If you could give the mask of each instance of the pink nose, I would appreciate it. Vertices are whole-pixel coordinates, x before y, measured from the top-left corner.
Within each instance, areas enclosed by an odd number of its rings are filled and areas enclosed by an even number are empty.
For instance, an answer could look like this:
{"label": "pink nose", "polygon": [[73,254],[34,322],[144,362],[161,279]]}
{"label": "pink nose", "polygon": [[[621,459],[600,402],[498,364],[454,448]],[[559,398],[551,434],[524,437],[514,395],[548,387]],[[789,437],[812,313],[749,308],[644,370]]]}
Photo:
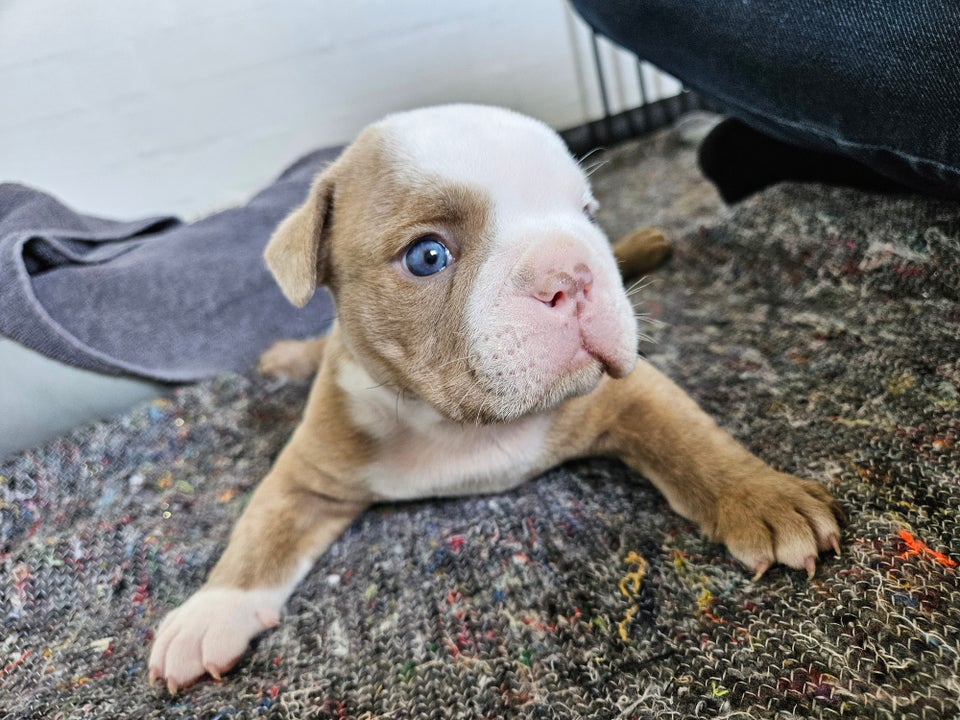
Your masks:
{"label": "pink nose", "polygon": [[578,263],[571,270],[561,269],[551,269],[539,277],[535,282],[532,295],[550,308],[561,310],[568,309],[575,309],[578,301],[588,299],[593,282],[593,277],[589,268],[584,263]]}

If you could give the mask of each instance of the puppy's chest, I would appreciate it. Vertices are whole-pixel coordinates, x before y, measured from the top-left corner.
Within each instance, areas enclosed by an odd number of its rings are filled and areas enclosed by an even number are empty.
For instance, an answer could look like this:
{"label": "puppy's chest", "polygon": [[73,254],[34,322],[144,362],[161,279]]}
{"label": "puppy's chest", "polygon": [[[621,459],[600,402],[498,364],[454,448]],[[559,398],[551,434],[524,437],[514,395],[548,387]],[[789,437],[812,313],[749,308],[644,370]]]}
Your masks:
{"label": "puppy's chest", "polygon": [[544,445],[551,423],[550,415],[533,416],[508,424],[481,426],[457,424],[448,420],[423,402],[398,399],[394,393],[383,388],[371,388],[369,384],[363,392],[351,392],[349,405],[352,421],[376,441],[377,452],[362,469],[363,479],[370,491],[385,499],[397,500],[446,495],[461,495],[505,490],[514,487],[546,468]]}
{"label": "puppy's chest", "polygon": [[408,499],[440,495],[457,495],[500,491],[514,487],[542,469],[539,462],[546,428],[543,423],[532,422],[509,430],[471,427],[456,430],[444,427],[399,429],[386,438],[378,458],[366,468],[365,475],[369,488],[380,496],[392,499]]}

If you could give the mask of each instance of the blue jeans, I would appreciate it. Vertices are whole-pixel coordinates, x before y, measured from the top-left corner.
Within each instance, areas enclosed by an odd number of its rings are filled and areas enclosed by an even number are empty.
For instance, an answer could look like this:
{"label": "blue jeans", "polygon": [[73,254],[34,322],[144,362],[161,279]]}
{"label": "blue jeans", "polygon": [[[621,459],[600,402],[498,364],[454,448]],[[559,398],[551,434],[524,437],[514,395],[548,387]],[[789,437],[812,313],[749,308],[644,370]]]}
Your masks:
{"label": "blue jeans", "polygon": [[764,133],[792,144],[847,156],[915,190],[938,196],[960,199],[960,4],[952,0],[571,0],[583,17],[600,33],[670,73],[725,112]]}

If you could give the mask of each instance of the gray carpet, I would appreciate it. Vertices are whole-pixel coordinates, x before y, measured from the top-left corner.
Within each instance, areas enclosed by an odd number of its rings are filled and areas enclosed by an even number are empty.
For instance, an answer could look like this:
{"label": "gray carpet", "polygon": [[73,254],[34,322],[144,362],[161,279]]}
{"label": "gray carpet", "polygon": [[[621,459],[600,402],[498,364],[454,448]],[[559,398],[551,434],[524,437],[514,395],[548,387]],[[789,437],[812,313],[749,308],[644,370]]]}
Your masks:
{"label": "gray carpet", "polygon": [[216,378],[107,422],[92,425],[0,465],[0,603],[0,715],[6,718],[632,718],[943,718],[957,715],[960,671],[960,487],[960,206],[911,198],[884,198],[813,186],[775,187],[728,213],[694,172],[692,145],[674,130],[615,150],[594,177],[604,207],[600,219],[615,235],[644,223],[671,227],[677,246],[673,259],[641,294],[640,305],[653,316],[642,351],[687,389],[737,437],[777,467],[816,479],[833,489],[848,515],[841,558],[824,560],[814,580],[777,568],[758,583],[669,509],[648,484],[615,462],[580,460],[503,496],[380,507],[363,516],[331,549],[292,598],[283,625],[263,637],[223,683],[204,682],[173,699],[145,687],[145,665],[153,628],[163,615],[200,585],[250,491],[295,425],[307,386],[233,374]]}

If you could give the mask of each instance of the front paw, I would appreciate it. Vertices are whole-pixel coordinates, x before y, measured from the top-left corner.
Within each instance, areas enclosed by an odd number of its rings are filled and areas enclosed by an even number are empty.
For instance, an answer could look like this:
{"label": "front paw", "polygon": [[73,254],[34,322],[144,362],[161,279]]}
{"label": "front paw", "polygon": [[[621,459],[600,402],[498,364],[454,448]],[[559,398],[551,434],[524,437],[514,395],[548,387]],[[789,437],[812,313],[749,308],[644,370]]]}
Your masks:
{"label": "front paw", "polygon": [[278,624],[280,604],[269,590],[256,590],[248,591],[230,588],[212,588],[199,590],[182,605],[168,614],[159,626],[149,660],[149,680],[151,685],[160,680],[164,680],[171,695],[179,689],[190,685],[207,673],[216,679],[233,667],[245,651],[251,639],[261,632]]}
{"label": "front paw", "polygon": [[782,473],[771,472],[739,483],[719,500],[716,517],[709,534],[726,545],[733,556],[754,572],[754,580],[759,579],[775,562],[800,570],[805,570],[810,578],[815,573],[817,555],[822,551],[832,550],[839,556],[839,524],[843,514],[838,504],[820,484]]}

